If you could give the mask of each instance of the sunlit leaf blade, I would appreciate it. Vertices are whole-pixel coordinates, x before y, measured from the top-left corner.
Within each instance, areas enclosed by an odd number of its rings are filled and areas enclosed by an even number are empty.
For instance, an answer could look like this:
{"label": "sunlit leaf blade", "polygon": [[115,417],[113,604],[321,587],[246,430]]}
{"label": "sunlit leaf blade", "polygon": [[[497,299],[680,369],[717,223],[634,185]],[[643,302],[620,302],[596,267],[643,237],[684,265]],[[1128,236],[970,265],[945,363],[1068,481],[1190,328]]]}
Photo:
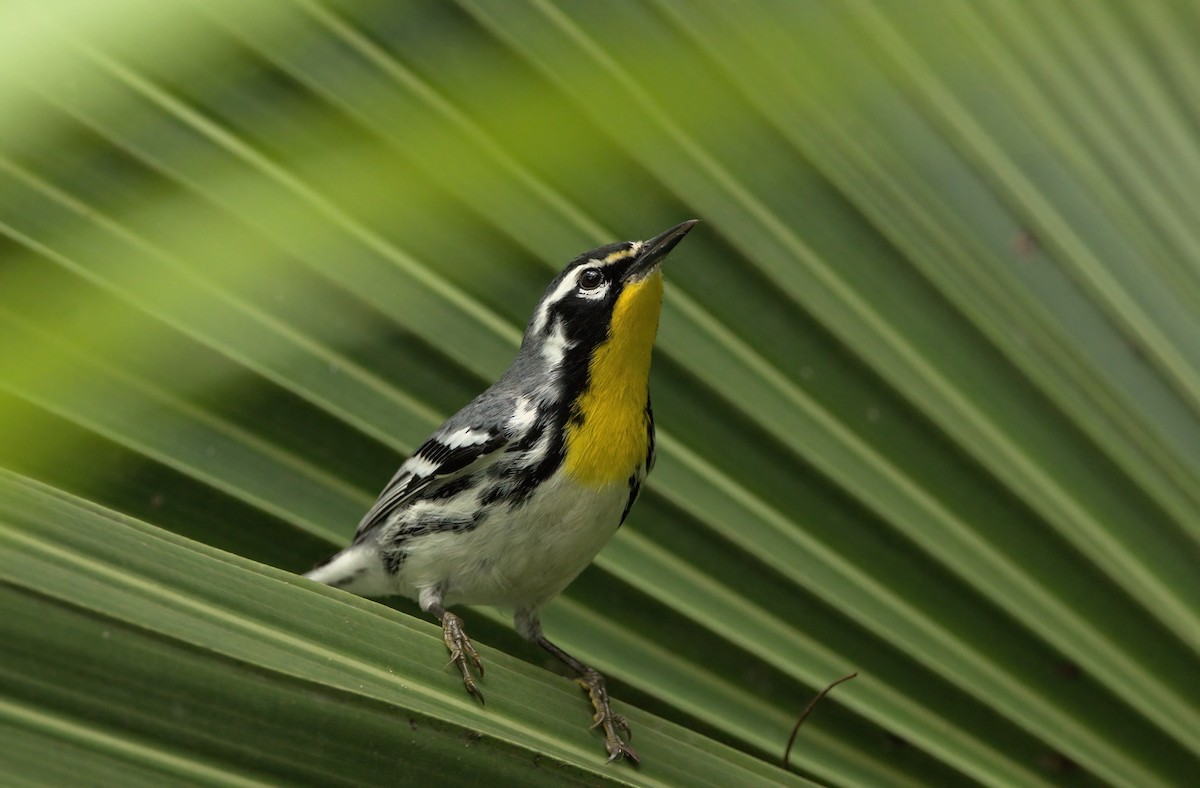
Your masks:
{"label": "sunlit leaf blade", "polygon": [[[0,18],[0,452],[5,492],[0,563],[11,647],[0,651],[0,727],[13,773],[52,781],[71,772],[35,754],[58,745],[100,782],[387,781],[388,749],[401,751],[420,781],[606,779],[672,783],[772,779],[794,717],[818,688],[852,669],[862,674],[825,700],[802,730],[792,764],[831,784],[1183,784],[1200,766],[1200,282],[1195,188],[1200,173],[1198,11],[1184,2],[986,0],[556,3],[541,1],[338,3],[14,2]],[[587,706],[571,685],[489,649],[488,709],[477,710],[440,669],[445,652],[430,623],[289,579],[341,544],[403,455],[506,367],[536,298],[559,264],[591,245],[651,234],[691,216],[703,220],[671,260],[653,383],[661,459],[627,527],[544,618],[551,636],[610,675],[617,698],[697,730],[693,735],[638,713],[638,739],[732,744],[694,765],[681,750],[640,770],[597,766],[595,738],[574,729]],[[495,610],[465,611],[477,641],[544,666]],[[430,737],[411,744],[397,710]]]}
{"label": "sunlit leaf blade", "polygon": [[[341,594],[318,589],[290,575],[223,554],[60,495],[7,473],[0,480],[0,569],[5,615],[4,719],[44,738],[95,751],[92,758],[127,759],[135,768],[155,769],[194,781],[228,782],[245,776],[267,781],[388,782],[400,768],[412,782],[478,779],[486,773],[506,782],[591,781],[622,774],[606,767],[586,724],[586,702],[571,683],[488,649],[488,708],[479,707],[443,669],[444,647],[437,629]],[[633,712],[629,716],[639,732],[639,747],[656,762],[628,776],[644,784],[734,784],[786,778],[779,770],[659,719]],[[0,761],[21,756],[12,740],[0,748]]]}

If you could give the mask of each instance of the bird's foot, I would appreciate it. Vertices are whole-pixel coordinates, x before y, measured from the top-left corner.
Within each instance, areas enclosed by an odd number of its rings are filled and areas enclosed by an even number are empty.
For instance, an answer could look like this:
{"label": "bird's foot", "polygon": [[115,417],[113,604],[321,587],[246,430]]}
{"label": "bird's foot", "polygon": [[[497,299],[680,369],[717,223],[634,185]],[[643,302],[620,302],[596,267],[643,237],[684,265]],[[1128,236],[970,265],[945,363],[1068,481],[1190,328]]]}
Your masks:
{"label": "bird's foot", "polygon": [[483,704],[485,699],[477,686],[468,664],[474,665],[481,679],[485,673],[481,659],[464,631],[462,619],[456,615],[447,611],[442,618],[444,640],[451,654],[450,664],[456,665],[461,672],[466,690]]}
{"label": "bird's foot", "polygon": [[[627,742],[632,740],[632,733],[624,716],[612,712],[603,675],[589,668],[578,681],[588,692],[595,709],[593,728],[601,728],[605,736],[605,745],[609,755],[608,763],[627,757],[636,763],[640,762],[640,756]],[[620,737],[619,733],[623,733],[625,738]]]}

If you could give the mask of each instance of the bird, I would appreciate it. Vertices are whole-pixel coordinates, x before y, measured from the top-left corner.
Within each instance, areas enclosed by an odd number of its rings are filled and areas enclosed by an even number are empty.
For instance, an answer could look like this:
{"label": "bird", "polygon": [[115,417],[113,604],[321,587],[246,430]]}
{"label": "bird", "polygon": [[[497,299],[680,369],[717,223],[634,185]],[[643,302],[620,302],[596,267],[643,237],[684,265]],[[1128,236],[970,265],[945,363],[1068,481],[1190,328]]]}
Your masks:
{"label": "bird", "polygon": [[487,605],[512,609],[515,630],[571,668],[590,698],[610,761],[626,758],[639,763],[626,718],[613,712],[604,677],[545,637],[538,613],[581,573],[626,520],[655,461],[655,426],[649,391],[649,377],[663,294],[662,262],[698,221],[693,218],[646,240],[610,243],[573,258],[550,283],[534,309],[513,362],[495,383],[447,420],[403,462],[358,524],[352,544],[314,567],[305,577],[365,597],[406,596],[441,623],[443,638],[467,691],[482,703],[483,664],[452,605]]}

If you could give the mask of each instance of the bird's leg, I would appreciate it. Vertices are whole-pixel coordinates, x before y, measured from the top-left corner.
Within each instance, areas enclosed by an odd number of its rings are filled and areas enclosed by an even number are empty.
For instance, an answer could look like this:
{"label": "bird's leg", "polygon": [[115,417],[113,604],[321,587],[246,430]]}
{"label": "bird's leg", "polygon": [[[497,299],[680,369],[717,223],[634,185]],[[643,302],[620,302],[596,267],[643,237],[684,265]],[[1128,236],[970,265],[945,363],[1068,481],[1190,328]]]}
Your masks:
{"label": "bird's leg", "polygon": [[483,704],[485,699],[469,669],[468,660],[477,669],[480,679],[484,674],[484,669],[481,659],[464,631],[462,619],[455,614],[446,610],[442,605],[443,587],[439,586],[425,589],[421,592],[419,601],[421,609],[436,616],[442,624],[444,641],[449,649],[451,657],[450,664],[455,664],[461,672],[466,690]]}
{"label": "bird's leg", "polygon": [[[572,668],[579,676],[577,682],[587,690],[595,711],[593,728],[600,727],[604,733],[606,749],[609,755],[609,763],[626,756],[635,762],[640,762],[640,757],[626,740],[631,741],[632,733],[624,716],[612,712],[604,677],[598,672],[564,651],[546,638],[543,633],[536,612],[526,609],[517,611],[516,628],[522,636],[538,645]],[[620,733],[625,734],[625,739],[621,738]]]}

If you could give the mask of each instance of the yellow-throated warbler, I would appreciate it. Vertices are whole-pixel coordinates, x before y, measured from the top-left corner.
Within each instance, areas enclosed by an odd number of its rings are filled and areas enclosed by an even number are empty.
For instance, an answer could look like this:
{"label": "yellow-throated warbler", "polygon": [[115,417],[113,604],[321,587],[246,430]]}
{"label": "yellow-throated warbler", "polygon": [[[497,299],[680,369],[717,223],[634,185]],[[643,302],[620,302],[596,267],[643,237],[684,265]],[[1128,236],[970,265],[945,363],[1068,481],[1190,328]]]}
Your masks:
{"label": "yellow-throated warbler", "polygon": [[441,426],[399,469],[359,524],[353,543],[305,576],[365,596],[402,595],[417,599],[422,609],[441,620],[446,643],[469,692],[483,700],[468,663],[483,676],[483,666],[458,617],[445,608],[454,604],[485,604],[515,608],[515,629],[574,669],[590,695],[610,759],[639,756],[617,733],[630,734],[626,720],[611,711],[603,676],[545,638],[537,613],[585,568],[626,518],[655,459],[655,442],[648,379],[663,290],[660,263],[694,225],[693,219],[648,240],[610,244],[578,256],[551,282],[531,318],[515,361],[499,380]]}

